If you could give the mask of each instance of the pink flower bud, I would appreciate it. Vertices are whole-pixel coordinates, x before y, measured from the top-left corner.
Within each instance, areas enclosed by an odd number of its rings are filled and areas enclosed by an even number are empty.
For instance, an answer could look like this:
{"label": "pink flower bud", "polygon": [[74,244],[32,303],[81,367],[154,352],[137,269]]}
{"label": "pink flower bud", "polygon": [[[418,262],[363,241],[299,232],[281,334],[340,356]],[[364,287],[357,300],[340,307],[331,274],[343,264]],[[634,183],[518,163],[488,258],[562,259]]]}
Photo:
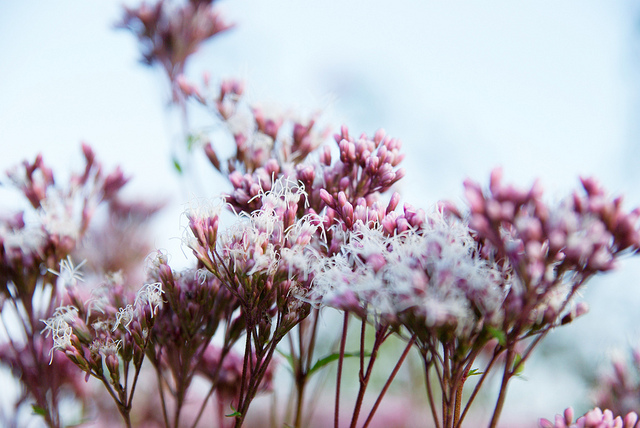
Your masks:
{"label": "pink flower bud", "polygon": [[624,428],[631,428],[635,427],[638,421],[638,414],[634,412],[630,412],[625,416],[623,424],[624,424]]}
{"label": "pink flower bud", "polygon": [[377,146],[378,145],[382,142],[386,134],[384,130],[382,129],[380,129],[376,131],[376,132],[373,139]]}
{"label": "pink flower bud", "polygon": [[179,88],[185,95],[190,96],[197,92],[195,88],[192,84],[188,82],[187,78],[184,75],[180,74],[177,78],[176,80]]}
{"label": "pink flower bud", "polygon": [[471,213],[483,213],[485,209],[485,200],[484,196],[480,187],[476,182],[469,180],[465,180],[464,183],[465,192],[464,193],[470,207]]}
{"label": "pink flower bud", "polygon": [[388,214],[396,209],[396,208],[399,203],[400,199],[400,195],[398,192],[394,192],[390,200],[385,213]]}
{"label": "pink flower bud", "polygon": [[211,144],[212,143],[209,143],[205,145],[204,150],[207,157],[211,163],[216,169],[220,171],[221,167],[221,164],[219,159],[216,153]]}
{"label": "pink flower bud", "polygon": [[572,407],[568,407],[564,412],[565,423],[567,424],[571,424],[573,421],[574,415],[574,411]]}
{"label": "pink flower bud", "polygon": [[319,195],[323,202],[330,207],[336,207],[335,200],[327,190],[323,188],[322,187],[319,191]]}
{"label": "pink flower bud", "polygon": [[554,424],[550,421],[544,418],[542,418],[539,420],[539,424],[541,428],[556,428]]}
{"label": "pink flower bud", "polygon": [[352,183],[352,181],[350,177],[345,176],[345,177],[342,178],[339,183],[339,189],[342,191],[344,191],[348,189]]}
{"label": "pink flower bud", "polygon": [[320,162],[325,165],[327,166],[331,165],[332,158],[330,149],[329,147],[325,145],[322,150],[321,154],[320,155]]}
{"label": "pink flower bud", "polygon": [[490,189],[492,193],[497,193],[501,186],[502,176],[503,178],[503,171],[501,167],[496,167],[491,171],[490,178]]}

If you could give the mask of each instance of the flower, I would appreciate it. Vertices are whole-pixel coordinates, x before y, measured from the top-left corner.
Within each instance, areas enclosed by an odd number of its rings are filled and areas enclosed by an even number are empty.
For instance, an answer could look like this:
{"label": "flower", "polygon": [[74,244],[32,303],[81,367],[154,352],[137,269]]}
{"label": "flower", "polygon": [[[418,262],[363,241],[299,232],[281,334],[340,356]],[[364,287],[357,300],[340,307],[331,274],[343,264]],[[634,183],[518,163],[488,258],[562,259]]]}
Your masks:
{"label": "flower", "polygon": [[129,326],[134,319],[135,315],[134,309],[132,305],[128,305],[123,308],[119,308],[118,312],[116,313],[116,317],[115,322],[112,328],[112,331],[115,332],[121,323],[129,333]]}
{"label": "flower", "polygon": [[134,303],[134,306],[138,307],[142,307],[148,305],[151,309],[151,316],[161,307],[163,302],[162,295],[164,292],[162,289],[162,285],[159,281],[154,283],[144,285],[137,293]]}
{"label": "flower", "polygon": [[416,315],[426,327],[453,327],[460,336],[468,334],[481,317],[488,321],[492,320],[504,298],[501,273],[497,267],[480,258],[477,254],[475,242],[467,226],[462,222],[445,217],[441,211],[436,210],[428,218],[424,227],[417,229],[410,228],[404,232],[391,236],[386,235],[382,226],[368,227],[361,222],[356,224],[339,253],[320,266],[316,274],[311,292],[311,301],[352,311],[353,297],[357,299],[360,309],[377,319],[392,321],[398,319],[413,323]]}
{"label": "flower", "polygon": [[72,347],[73,347],[72,339],[73,329],[70,324],[78,315],[78,309],[72,306],[63,306],[57,308],[49,319],[45,320],[41,320],[45,325],[43,332],[48,336],[50,333],[54,343],[50,352],[51,357],[50,364],[53,359],[53,351],[57,349],[63,351],[63,352]]}
{"label": "flower", "polygon": [[59,262],[60,270],[59,272],[52,269],[47,270],[60,278],[66,287],[75,287],[78,280],[83,281],[83,274],[79,269],[86,263],[86,259],[76,266],[74,266],[73,261],[69,255],[66,260],[64,259]]}
{"label": "flower", "polygon": [[634,428],[638,420],[638,415],[634,412],[630,412],[623,418],[619,416],[614,417],[613,412],[607,409],[603,411],[597,407],[588,412],[574,423],[573,420],[574,413],[572,408],[567,408],[563,415],[556,415],[554,423],[544,418],[540,419],[539,424],[541,428]]}

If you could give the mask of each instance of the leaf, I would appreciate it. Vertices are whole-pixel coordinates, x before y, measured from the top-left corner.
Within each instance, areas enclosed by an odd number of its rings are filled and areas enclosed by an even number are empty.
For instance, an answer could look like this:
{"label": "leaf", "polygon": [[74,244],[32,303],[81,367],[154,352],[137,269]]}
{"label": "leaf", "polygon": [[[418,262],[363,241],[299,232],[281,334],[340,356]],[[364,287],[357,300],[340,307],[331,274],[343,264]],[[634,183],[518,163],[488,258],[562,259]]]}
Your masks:
{"label": "leaf", "polygon": [[233,411],[231,414],[227,414],[224,416],[229,417],[234,417],[241,416],[241,413],[232,406],[230,406]]}
{"label": "leaf", "polygon": [[477,375],[481,375],[485,373],[478,370],[480,369],[472,369],[468,372],[467,377]]}
{"label": "leaf", "polygon": [[[317,371],[328,364],[340,358],[340,353],[336,352],[328,355],[316,361],[314,365],[310,369],[307,374],[310,375]],[[343,356],[346,357],[359,357],[361,353],[357,352],[353,352],[351,353],[344,353]],[[369,356],[372,354],[368,353],[364,356]]]}
{"label": "leaf", "polygon": [[182,174],[183,172],[183,170],[178,160],[174,157],[173,160],[173,165],[175,169],[176,169],[179,174]]}
{"label": "leaf", "polygon": [[521,376],[524,370],[524,362],[521,363],[522,359],[522,356],[518,353],[517,353],[514,359],[512,369],[512,370],[515,368],[514,376]]}
{"label": "leaf", "polygon": [[190,153],[192,151],[195,145],[199,143],[202,139],[200,135],[192,133],[190,133],[186,138],[186,143],[187,149]]}
{"label": "leaf", "polygon": [[286,359],[290,366],[293,373],[294,367],[294,363],[292,355],[286,354],[278,349],[276,349],[276,353],[277,352],[283,357]]}
{"label": "leaf", "polygon": [[506,335],[503,331],[498,329],[491,326],[487,326],[487,329],[491,336],[498,340],[499,344],[502,346],[506,346]]}
{"label": "leaf", "polygon": [[33,414],[39,415],[44,417],[47,414],[46,409],[45,409],[34,404],[32,404],[32,408]]}

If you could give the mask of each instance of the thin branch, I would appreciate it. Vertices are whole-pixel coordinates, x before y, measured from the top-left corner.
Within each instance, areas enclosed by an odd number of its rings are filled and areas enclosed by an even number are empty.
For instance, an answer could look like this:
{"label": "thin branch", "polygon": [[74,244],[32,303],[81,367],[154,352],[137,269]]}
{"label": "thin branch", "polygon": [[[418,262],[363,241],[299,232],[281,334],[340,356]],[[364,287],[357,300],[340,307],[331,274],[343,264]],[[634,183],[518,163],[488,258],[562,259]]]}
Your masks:
{"label": "thin branch", "polygon": [[362,428],[366,428],[370,423],[383,398],[392,382],[397,374],[404,361],[415,341],[415,334],[410,340],[404,350],[400,358],[394,368],[390,376],[384,386],[369,414]]}

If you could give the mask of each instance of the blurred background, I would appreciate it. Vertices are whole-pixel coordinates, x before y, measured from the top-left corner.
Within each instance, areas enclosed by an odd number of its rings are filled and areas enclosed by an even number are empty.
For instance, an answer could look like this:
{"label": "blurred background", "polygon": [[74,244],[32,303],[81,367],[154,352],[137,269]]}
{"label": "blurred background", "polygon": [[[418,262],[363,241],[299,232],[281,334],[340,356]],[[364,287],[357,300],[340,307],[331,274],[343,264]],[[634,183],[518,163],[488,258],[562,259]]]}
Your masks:
{"label": "blurred background", "polygon": [[[228,22],[236,23],[235,28],[215,38],[196,54],[186,74],[197,82],[205,69],[215,78],[236,76],[245,79],[249,100],[291,111],[324,111],[323,120],[337,130],[345,123],[353,134],[372,133],[381,128],[404,142],[406,177],[401,184],[402,200],[426,209],[442,198],[461,203],[462,181],[469,177],[486,184],[492,168],[502,165],[506,180],[526,187],[539,177],[550,200],[557,200],[579,185],[578,176],[596,176],[612,194],[625,193],[627,207],[640,206],[640,6],[632,0],[590,0],[518,2],[506,1],[436,1],[328,0],[323,2],[228,0],[218,2]],[[171,253],[173,265],[190,264],[180,247],[181,213],[193,198],[214,197],[227,188],[204,162],[192,165],[200,182],[195,186],[178,176],[171,161],[170,148],[180,132],[168,103],[170,93],[161,71],[140,65],[137,43],[130,33],[113,28],[121,16],[121,2],[65,0],[50,2],[1,0],[0,9],[0,170],[40,154],[58,171],[72,170],[81,164],[80,141],[88,142],[108,167],[119,164],[130,177],[129,195],[167,200],[167,207],[154,223],[154,245]],[[592,308],[590,314],[550,335],[525,369],[525,379],[512,382],[502,425],[524,426],[542,416],[549,418],[571,405],[581,414],[591,406],[586,382],[608,359],[610,350],[640,343],[640,263],[630,259],[619,272],[591,282],[584,298]]]}

